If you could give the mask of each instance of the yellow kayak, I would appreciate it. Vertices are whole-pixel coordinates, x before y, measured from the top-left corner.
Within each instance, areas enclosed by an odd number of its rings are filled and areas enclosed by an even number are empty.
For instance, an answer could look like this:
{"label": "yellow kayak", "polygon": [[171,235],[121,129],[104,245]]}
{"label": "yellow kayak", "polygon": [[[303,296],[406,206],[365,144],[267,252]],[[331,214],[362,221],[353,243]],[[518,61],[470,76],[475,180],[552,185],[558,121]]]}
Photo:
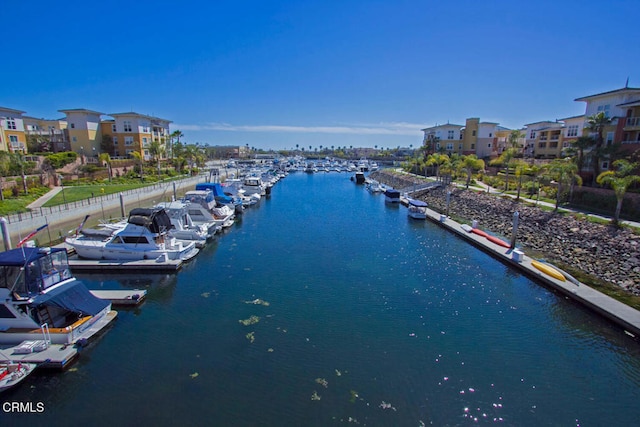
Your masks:
{"label": "yellow kayak", "polygon": [[534,267],[546,274],[560,281],[566,281],[565,276],[559,271],[553,267],[535,260],[532,260],[531,263]]}

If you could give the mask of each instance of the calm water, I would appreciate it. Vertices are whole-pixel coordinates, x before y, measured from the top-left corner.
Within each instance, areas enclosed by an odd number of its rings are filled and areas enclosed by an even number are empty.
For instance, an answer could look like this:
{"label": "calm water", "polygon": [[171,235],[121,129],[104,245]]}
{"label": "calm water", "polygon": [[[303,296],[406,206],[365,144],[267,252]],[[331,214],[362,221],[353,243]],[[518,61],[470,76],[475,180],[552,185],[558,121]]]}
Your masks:
{"label": "calm water", "polygon": [[[175,276],[80,276],[90,288],[148,288],[148,302],[136,309],[120,310],[115,326],[83,352],[78,362],[68,371],[36,373],[20,387],[2,395],[1,400],[44,402],[45,414],[11,415],[0,412],[0,424],[61,425],[114,425],[319,426],[347,424],[377,426],[464,425],[489,424],[527,426],[555,425],[566,426],[637,425],[640,414],[640,346],[618,329],[567,300],[552,293],[429,222],[409,221],[404,207],[385,206],[382,195],[373,195],[350,181],[347,174],[293,174],[277,184],[270,199],[247,211],[243,219]],[[258,316],[260,322],[245,326],[238,321]],[[270,305],[246,303],[259,298]]]}

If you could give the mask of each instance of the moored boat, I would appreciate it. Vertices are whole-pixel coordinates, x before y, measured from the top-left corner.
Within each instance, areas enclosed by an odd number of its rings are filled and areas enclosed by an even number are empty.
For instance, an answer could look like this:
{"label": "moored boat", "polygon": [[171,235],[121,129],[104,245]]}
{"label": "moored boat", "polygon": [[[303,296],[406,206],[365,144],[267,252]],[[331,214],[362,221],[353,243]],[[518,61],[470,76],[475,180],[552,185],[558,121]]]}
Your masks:
{"label": "moored boat", "polygon": [[4,391],[15,386],[27,377],[38,365],[30,363],[14,362],[9,360],[5,362],[0,361],[0,392]]}
{"label": "moored boat", "polygon": [[69,344],[88,339],[108,325],[118,314],[111,309],[111,303],[93,296],[83,283],[75,279],[70,272],[66,250],[62,248],[43,248],[23,247],[0,253],[0,314],[0,344],[19,344],[25,341],[61,344]]}
{"label": "moored boat", "polygon": [[115,226],[110,229],[80,229],[78,235],[66,238],[66,243],[74,249],[80,258],[96,260],[117,260],[121,261],[153,259],[161,263],[164,259],[185,261],[194,257],[198,252],[194,242],[185,244],[171,237],[167,234],[173,227],[171,220],[164,209],[159,208],[153,209],[138,208],[131,210],[125,226]]}
{"label": "moored boat", "polygon": [[426,219],[427,215],[427,210],[428,204],[422,200],[408,199],[408,213],[409,217],[416,219]]}
{"label": "moored boat", "polygon": [[399,203],[400,201],[400,191],[395,189],[389,188],[387,189],[386,189],[384,193],[385,197],[385,202],[388,203],[392,204]]}

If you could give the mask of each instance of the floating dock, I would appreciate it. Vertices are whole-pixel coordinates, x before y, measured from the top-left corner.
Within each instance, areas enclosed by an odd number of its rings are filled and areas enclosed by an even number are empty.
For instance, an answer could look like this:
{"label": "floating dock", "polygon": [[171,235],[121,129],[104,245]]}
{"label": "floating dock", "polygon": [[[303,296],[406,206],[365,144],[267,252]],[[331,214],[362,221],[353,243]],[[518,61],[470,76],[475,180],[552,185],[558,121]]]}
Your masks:
{"label": "floating dock", "polygon": [[184,265],[185,261],[179,260],[169,260],[161,262],[154,260],[94,260],[80,259],[77,255],[69,256],[69,265],[72,271],[113,273],[116,272],[129,272],[134,271],[141,272],[156,273],[176,272]]}
{"label": "floating dock", "polygon": [[135,306],[141,304],[145,299],[147,294],[147,290],[139,290],[90,290],[91,293],[98,298],[112,301],[112,305],[119,306]]}
{"label": "floating dock", "polygon": [[503,247],[480,235],[466,231],[462,225],[431,209],[427,209],[427,218],[432,221],[449,230],[508,265],[513,266],[532,278],[543,283],[552,289],[556,290],[577,301],[615,323],[623,327],[626,333],[634,337],[640,337],[640,311],[635,309],[575,280],[560,280],[544,273],[533,264],[535,260],[525,255],[521,250]]}
{"label": "floating dock", "polygon": [[0,350],[4,357],[16,362],[33,363],[37,364],[39,368],[65,369],[79,354],[79,352],[75,345],[50,344],[46,349],[39,351],[35,351],[24,353],[20,350],[25,347],[25,343],[28,347],[30,341],[18,345]]}

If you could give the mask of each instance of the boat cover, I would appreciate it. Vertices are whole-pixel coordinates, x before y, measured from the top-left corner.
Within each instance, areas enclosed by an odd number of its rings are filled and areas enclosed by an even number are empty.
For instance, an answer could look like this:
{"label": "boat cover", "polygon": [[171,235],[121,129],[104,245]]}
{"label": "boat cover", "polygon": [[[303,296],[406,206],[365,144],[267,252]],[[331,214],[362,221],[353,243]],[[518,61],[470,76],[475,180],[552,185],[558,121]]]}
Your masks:
{"label": "boat cover", "polygon": [[410,204],[417,207],[428,207],[428,204],[425,202],[420,200],[411,199],[409,200],[409,204]]}
{"label": "boat cover", "polygon": [[97,314],[110,304],[110,302],[96,297],[88,290],[82,282],[76,280],[56,288],[46,293],[36,296],[33,300],[34,306],[43,305],[59,307],[85,316],[89,315],[92,316]]}
{"label": "boat cover", "polygon": [[224,204],[228,204],[233,202],[233,199],[225,194],[220,183],[200,183],[196,185],[196,190],[207,190],[212,192],[216,200]]}
{"label": "boat cover", "polygon": [[30,262],[43,257],[48,256],[49,253],[66,251],[64,248],[40,248],[24,247],[8,250],[0,253],[0,265],[9,266],[23,266]]}
{"label": "boat cover", "polygon": [[400,196],[400,192],[399,190],[391,189],[387,189],[384,194],[389,197],[392,198],[399,198]]}

